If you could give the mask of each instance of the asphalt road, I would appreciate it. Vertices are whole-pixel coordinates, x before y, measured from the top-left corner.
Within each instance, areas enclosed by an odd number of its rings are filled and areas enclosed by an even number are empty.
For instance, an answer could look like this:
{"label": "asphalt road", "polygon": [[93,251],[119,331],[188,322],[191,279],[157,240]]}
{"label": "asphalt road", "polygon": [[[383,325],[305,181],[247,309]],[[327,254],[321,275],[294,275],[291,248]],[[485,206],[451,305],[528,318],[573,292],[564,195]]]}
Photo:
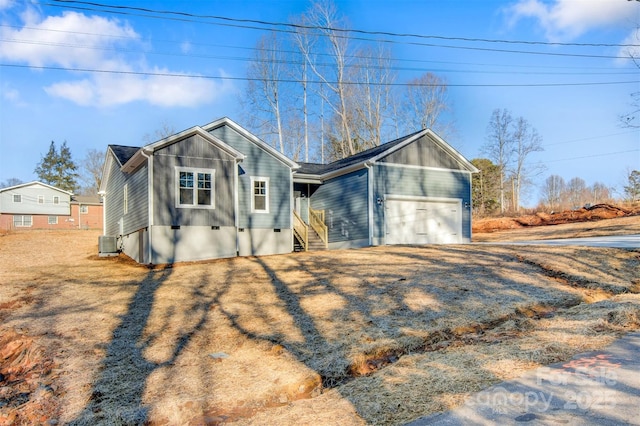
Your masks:
{"label": "asphalt road", "polygon": [[640,234],[628,235],[613,236],[578,238],[542,240],[521,241],[513,242],[499,242],[477,243],[480,244],[520,245],[543,245],[566,246],[570,245],[575,246],[606,247],[615,248],[636,249],[640,248]]}

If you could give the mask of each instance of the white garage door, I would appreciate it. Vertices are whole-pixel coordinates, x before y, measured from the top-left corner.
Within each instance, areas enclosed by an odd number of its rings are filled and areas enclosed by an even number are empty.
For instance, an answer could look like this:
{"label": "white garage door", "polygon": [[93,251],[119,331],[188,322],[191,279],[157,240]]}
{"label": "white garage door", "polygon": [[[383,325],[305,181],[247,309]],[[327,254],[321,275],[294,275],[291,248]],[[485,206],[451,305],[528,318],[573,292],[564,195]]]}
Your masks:
{"label": "white garage door", "polygon": [[462,224],[461,203],[459,199],[443,200],[405,199],[386,199],[385,204],[385,210],[386,244],[435,244],[462,243]]}

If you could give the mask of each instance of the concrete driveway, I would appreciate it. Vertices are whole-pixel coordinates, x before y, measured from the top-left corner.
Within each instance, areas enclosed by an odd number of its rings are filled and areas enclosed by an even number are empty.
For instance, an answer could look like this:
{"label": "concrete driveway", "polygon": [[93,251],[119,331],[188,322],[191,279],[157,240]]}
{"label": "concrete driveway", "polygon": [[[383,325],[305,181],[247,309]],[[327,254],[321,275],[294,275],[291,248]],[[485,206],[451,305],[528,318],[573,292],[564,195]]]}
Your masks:
{"label": "concrete driveway", "polygon": [[475,243],[478,244],[520,245],[545,245],[566,246],[570,245],[575,246],[606,247],[615,248],[636,249],[640,248],[640,234],[634,235],[625,235],[613,236],[595,237],[579,238],[561,239],[539,240],[508,242],[497,242]]}
{"label": "concrete driveway", "polygon": [[629,333],[603,350],[580,354],[568,361],[554,364],[528,372],[520,378],[501,383],[470,396],[464,405],[454,410],[417,419],[405,426],[504,425],[564,425],[575,426],[594,425],[639,425],[640,385],[640,333]]}

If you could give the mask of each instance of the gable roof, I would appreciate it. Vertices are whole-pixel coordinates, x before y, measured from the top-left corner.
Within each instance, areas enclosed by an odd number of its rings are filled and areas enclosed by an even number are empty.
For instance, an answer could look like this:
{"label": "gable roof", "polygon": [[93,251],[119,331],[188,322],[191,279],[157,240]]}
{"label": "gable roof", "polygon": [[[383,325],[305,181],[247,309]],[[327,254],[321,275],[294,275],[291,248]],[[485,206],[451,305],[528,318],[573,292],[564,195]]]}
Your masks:
{"label": "gable roof", "polygon": [[36,181],[30,181],[32,182],[24,183],[0,189],[0,192],[10,191],[11,190],[16,190],[25,187],[38,185],[66,194],[70,196],[74,194],[69,191],[64,190],[42,182]]}
{"label": "gable roof", "polygon": [[141,147],[137,147],[118,145],[110,145],[107,147],[111,150],[121,166],[125,164]]}
{"label": "gable roof", "polygon": [[429,129],[424,129],[414,133],[391,141],[339,160],[327,164],[307,163],[300,163],[301,167],[296,172],[294,177],[323,180],[363,168],[425,136],[428,136],[433,142],[450,155],[465,169],[473,173],[477,173],[478,169],[465,158],[456,150],[439,137],[439,136]]}
{"label": "gable roof", "polygon": [[209,132],[220,127],[225,126],[229,127],[264,150],[283,163],[294,170],[300,168],[299,164],[289,158],[241,126],[226,116],[217,120],[203,126],[202,127],[205,131]]}
{"label": "gable roof", "polygon": [[[246,156],[225,143],[199,126],[195,126],[175,134],[167,137],[153,143],[147,145],[135,151],[122,165],[122,171],[129,173],[133,171],[139,166],[146,161],[149,155],[157,150],[186,138],[196,135],[201,137],[236,159],[243,160]],[[125,146],[119,148],[126,148],[121,150],[121,154],[127,155],[131,152]]]}

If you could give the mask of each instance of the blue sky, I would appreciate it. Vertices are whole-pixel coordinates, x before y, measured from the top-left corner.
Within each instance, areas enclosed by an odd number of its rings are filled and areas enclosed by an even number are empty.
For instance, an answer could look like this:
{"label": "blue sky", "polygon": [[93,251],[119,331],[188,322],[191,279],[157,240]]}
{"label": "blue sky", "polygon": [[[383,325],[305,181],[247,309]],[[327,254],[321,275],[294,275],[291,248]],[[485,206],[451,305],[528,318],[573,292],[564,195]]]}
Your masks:
{"label": "blue sky", "polygon": [[[469,159],[480,157],[492,110],[508,108],[514,117],[524,116],[543,138],[544,151],[534,155],[530,161],[544,163],[547,169],[540,179],[555,173],[568,180],[580,176],[589,185],[598,182],[621,189],[626,171],[640,168],[640,130],[620,127],[619,116],[630,111],[631,93],[640,91],[640,69],[629,58],[629,51],[640,51],[640,2],[623,0],[556,0],[470,1],[400,0],[394,1],[354,0],[334,2],[352,29],[437,36],[442,38],[388,37],[403,81],[429,71],[447,79],[456,131],[446,139]],[[109,143],[140,146],[155,139],[153,134],[165,125],[177,131],[227,116],[242,124],[239,103],[251,50],[266,31],[227,25],[235,22],[209,19],[169,20],[169,16],[124,10],[118,15],[104,8],[76,2],[0,0],[0,183],[14,177],[23,181],[35,180],[34,168],[53,140],[58,146],[65,141],[78,162],[90,148],[104,151]],[[101,4],[134,6],[142,8],[284,23],[308,9],[308,1],[120,1],[104,0]],[[542,44],[461,40],[457,38],[538,42]],[[185,74],[192,78],[163,77],[156,74]],[[78,70],[116,70],[122,73],[103,73]],[[529,197],[532,204],[538,200],[535,188]]]}

